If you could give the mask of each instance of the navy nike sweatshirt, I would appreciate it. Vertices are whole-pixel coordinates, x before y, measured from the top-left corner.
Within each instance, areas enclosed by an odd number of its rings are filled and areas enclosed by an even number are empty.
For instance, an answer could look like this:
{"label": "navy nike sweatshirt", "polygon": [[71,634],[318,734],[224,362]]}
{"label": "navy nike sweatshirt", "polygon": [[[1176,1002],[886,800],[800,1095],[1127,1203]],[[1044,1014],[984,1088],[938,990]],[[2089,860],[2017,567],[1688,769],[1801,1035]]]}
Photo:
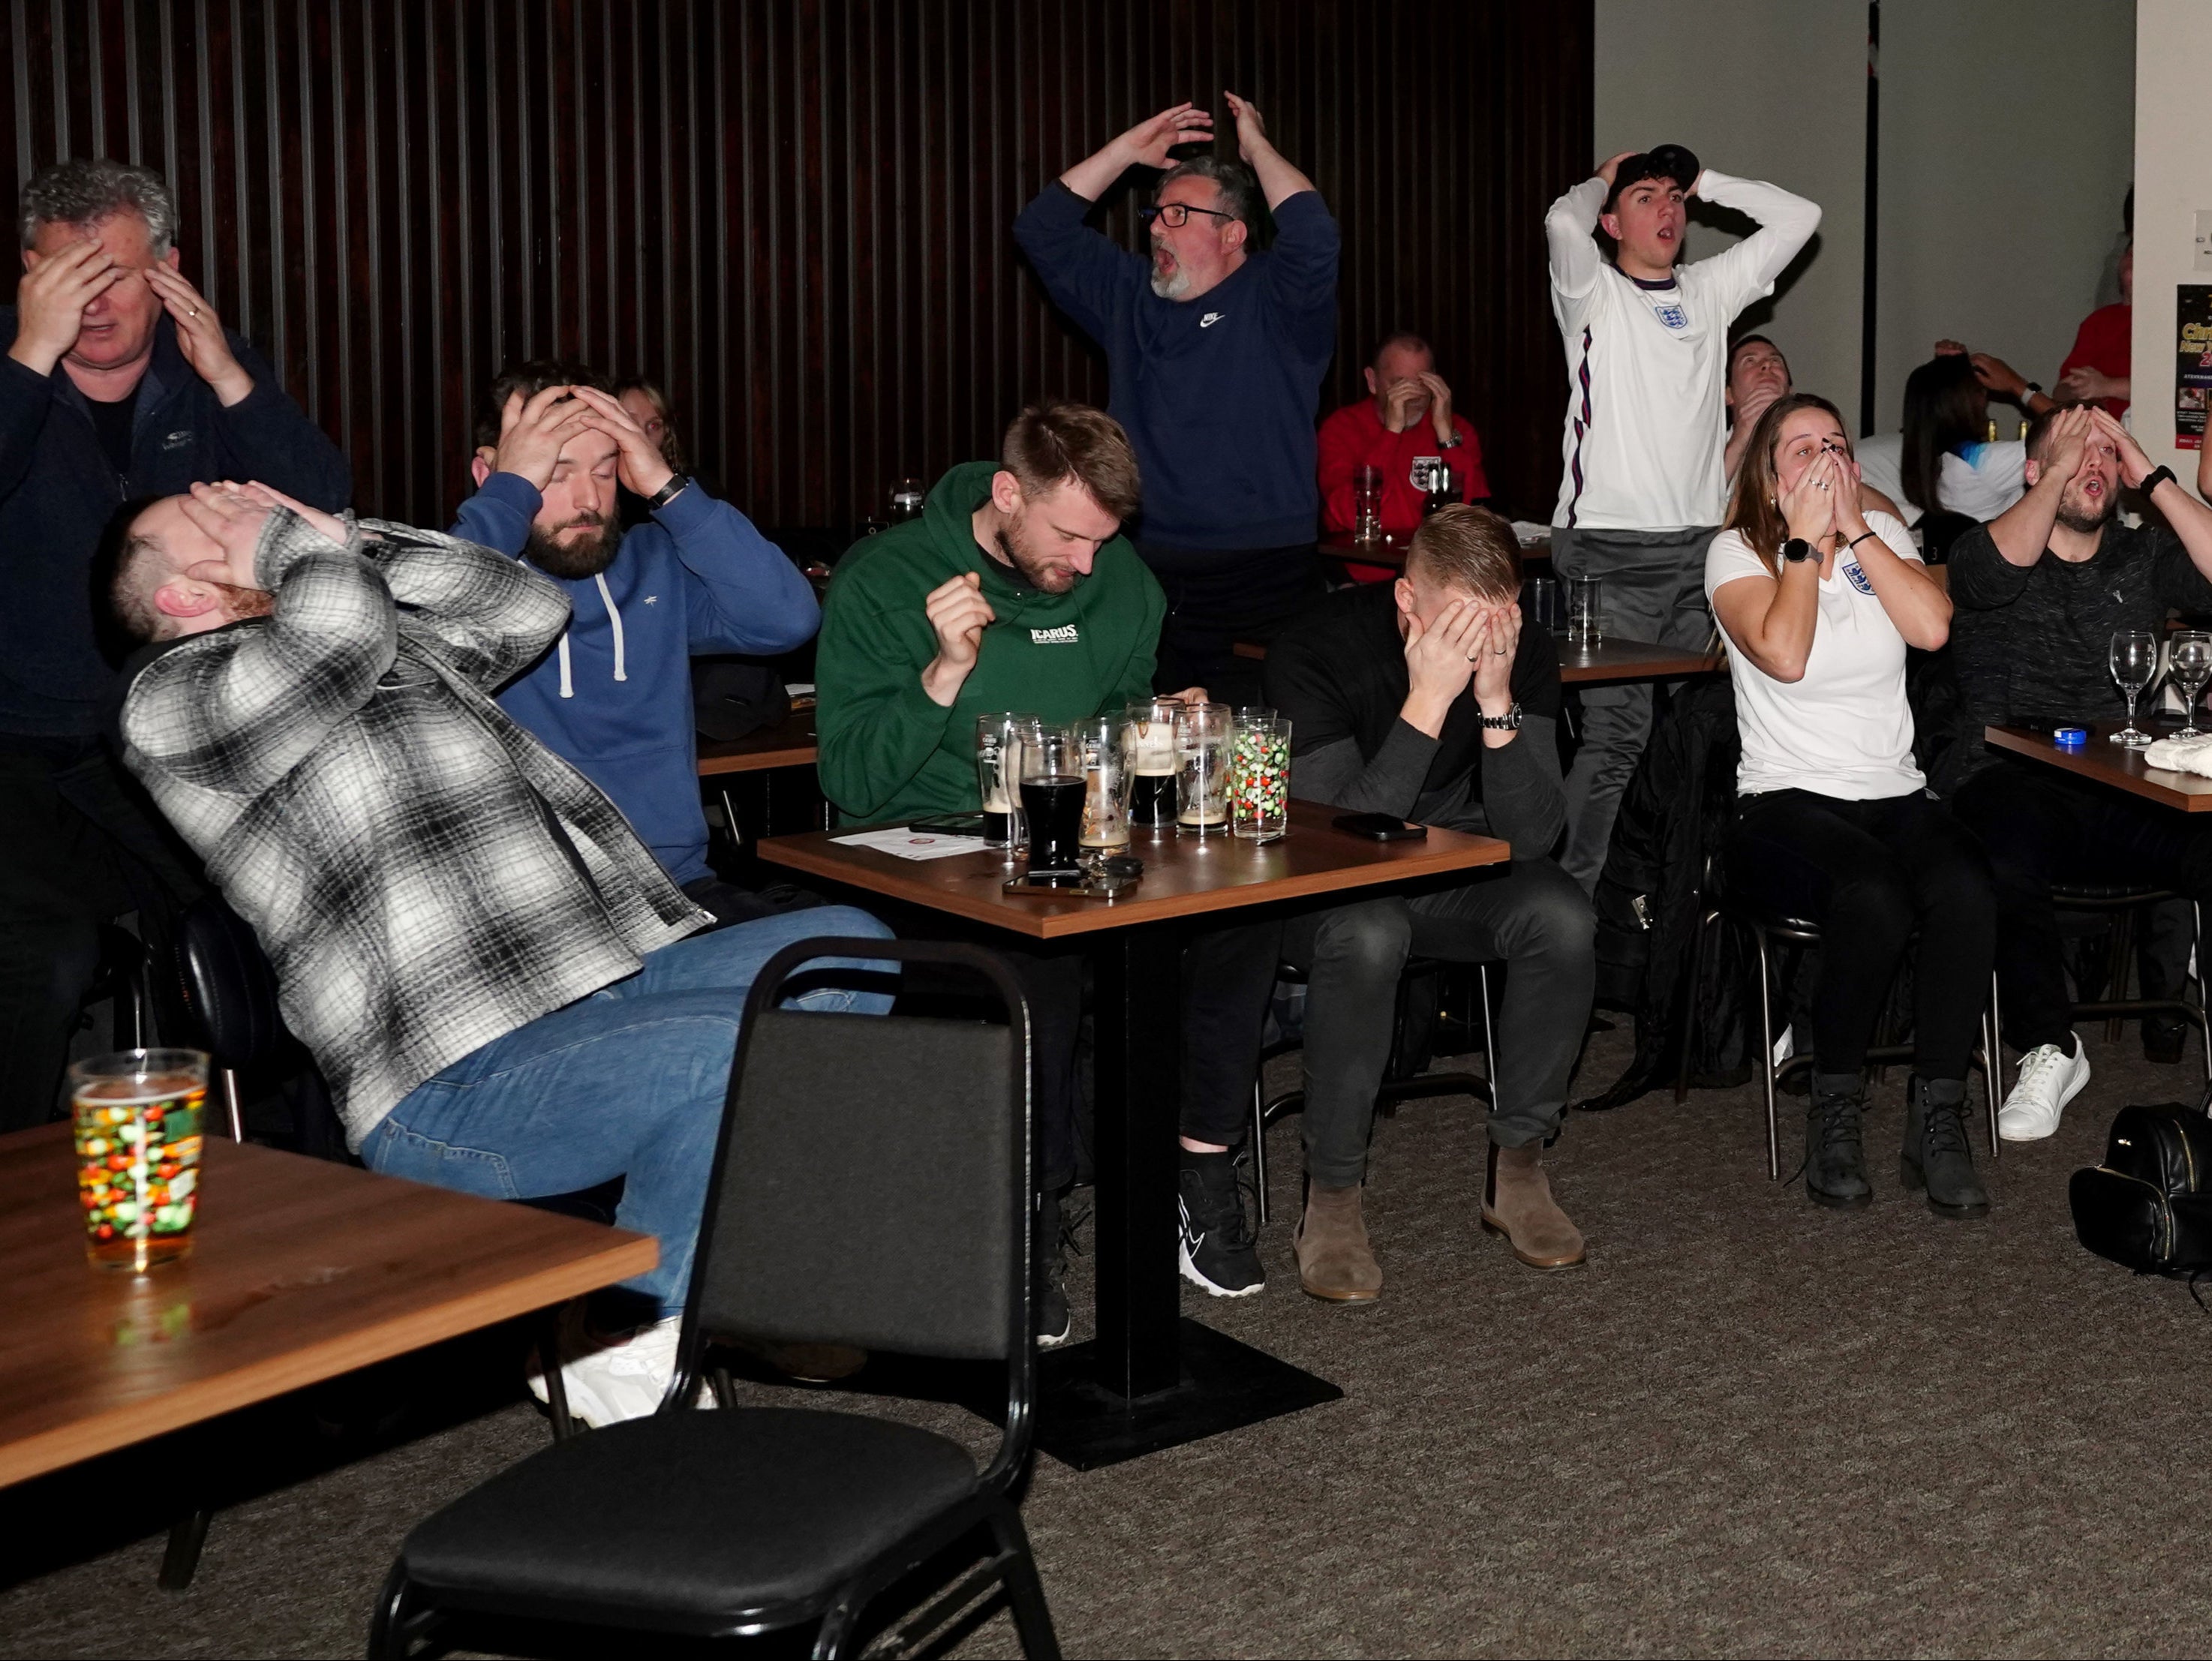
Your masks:
{"label": "navy nike sweatshirt", "polygon": [[[605,791],[678,884],[711,876],[697,771],[689,658],[696,653],[777,654],[805,643],[819,627],[819,607],[805,576],[741,513],[694,482],[644,524],[628,530],[610,567],[595,579],[560,579],[573,608],[568,627],[550,651],[497,694],[507,712]],[[527,479],[496,472],[462,506],[452,534],[516,557],[522,554],[542,497]]]}

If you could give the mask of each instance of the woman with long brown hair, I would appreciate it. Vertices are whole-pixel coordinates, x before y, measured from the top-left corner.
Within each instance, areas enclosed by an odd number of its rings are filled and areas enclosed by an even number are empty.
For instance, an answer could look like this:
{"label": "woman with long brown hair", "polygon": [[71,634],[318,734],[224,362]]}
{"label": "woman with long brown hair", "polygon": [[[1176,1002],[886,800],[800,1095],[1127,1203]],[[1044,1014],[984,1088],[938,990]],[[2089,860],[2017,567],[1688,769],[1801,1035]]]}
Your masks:
{"label": "woman with long brown hair", "polygon": [[1939,648],[1948,637],[1950,603],[1915,554],[1905,526],[1887,513],[1862,514],[1850,439],[1833,404],[1795,392],[1768,407],[1751,434],[1727,522],[1708,552],[1705,590],[1730,646],[1741,749],[1738,816],[1725,852],[1728,883],[1753,902],[1821,925],[1822,963],[1811,1013],[1814,1068],[1804,1173],[1808,1197],[1825,1206],[1862,1207],[1871,1199],[1860,1134],[1865,1051],[1905,949],[1917,930],[1914,1059],[1899,1177],[1943,1215],[1980,1216],[1989,1207],[1964,1133],[1965,1079],[1990,981],[1995,917],[1989,870],[1978,844],[1930,797],[1912,755],[1913,725],[1905,684],[1906,647]]}

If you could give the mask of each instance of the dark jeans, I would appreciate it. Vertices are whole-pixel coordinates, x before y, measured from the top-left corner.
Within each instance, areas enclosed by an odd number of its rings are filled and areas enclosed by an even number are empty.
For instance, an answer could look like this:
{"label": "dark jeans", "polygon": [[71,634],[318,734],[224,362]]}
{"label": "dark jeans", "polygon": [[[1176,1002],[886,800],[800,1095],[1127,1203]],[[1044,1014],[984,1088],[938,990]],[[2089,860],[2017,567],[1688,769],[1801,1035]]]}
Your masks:
{"label": "dark jeans", "polygon": [[1286,927],[1283,955],[1308,974],[1304,1047],[1305,1101],[1303,1121],[1309,1174],[1323,1186],[1350,1186],[1364,1180],[1373,1106],[1391,1049],[1397,985],[1409,953],[1458,962],[1503,961],[1508,964],[1489,1133],[1501,1147],[1520,1147],[1552,1137],[1562,1120],[1571,1075],[1588,1024],[1595,984],[1594,922],[1589,902],[1578,886],[1551,859],[1513,863],[1506,870],[1439,892],[1365,901],[1296,918]]}
{"label": "dark jeans", "polygon": [[98,967],[100,924],[136,910],[150,937],[161,942],[171,911],[201,890],[196,862],[161,820],[150,802],[99,740],[0,737],[0,1132],[45,1124],[54,1110],[69,1041]]}
{"label": "dark jeans", "polygon": [[1262,702],[1261,663],[1236,657],[1232,647],[1240,640],[1267,644],[1288,621],[1324,591],[1314,544],[1230,552],[1191,552],[1139,542],[1138,553],[1162,583],[1168,605],[1158,649],[1154,687],[1168,694],[1194,685],[1203,687],[1216,702],[1254,706]]}
{"label": "dark jeans", "polygon": [[[1203,931],[1190,937],[1182,957],[1182,1133],[1195,1140],[1235,1147],[1246,1135],[1263,1023],[1276,977],[1284,925],[1273,920]],[[1043,952],[1008,946],[1000,937],[987,943],[1012,969],[1030,1004],[1040,1186],[1053,1192],[1068,1188],[1077,1176],[1078,1046],[1082,1004],[1083,958],[1079,951]]]}
{"label": "dark jeans", "polygon": [[1964,1080],[1989,991],[1996,908],[1988,864],[1972,835],[1922,791],[1879,800],[1846,801],[1796,789],[1743,797],[1726,850],[1728,880],[1734,892],[1760,906],[1816,922],[1821,929],[1821,964],[1811,1014],[1815,1070],[1822,1075],[1858,1072],[1909,939],[1917,929],[1914,1069],[1923,1079]]}
{"label": "dark jeans", "polygon": [[[2212,827],[2200,826],[2191,815],[2107,789],[2081,785],[2036,764],[2001,761],[1978,771],[1960,787],[1952,805],[1956,817],[1979,836],[1986,848],[1996,891],[2000,983],[2006,1040],[2021,1050],[2065,1042],[2073,1023],[2051,888],[2053,882],[2154,883],[2203,903],[2212,903]],[[2152,952],[2142,960],[2144,996],[2178,996],[2186,955]]]}

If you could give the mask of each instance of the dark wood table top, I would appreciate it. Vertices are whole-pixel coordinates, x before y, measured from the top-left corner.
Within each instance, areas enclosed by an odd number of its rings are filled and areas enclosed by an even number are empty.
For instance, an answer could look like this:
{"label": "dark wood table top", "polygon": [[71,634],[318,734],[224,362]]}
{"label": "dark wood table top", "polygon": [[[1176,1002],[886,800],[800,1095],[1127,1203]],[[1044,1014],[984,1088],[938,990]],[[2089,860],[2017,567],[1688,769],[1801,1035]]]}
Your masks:
{"label": "dark wood table top", "polygon": [[818,760],[814,708],[792,712],[783,721],[734,741],[719,742],[702,738],[698,743],[698,773],[703,777],[813,764]]}
{"label": "dark wood table top", "polygon": [[[2149,767],[2141,753],[2109,742],[2107,735],[2121,729],[2122,722],[2106,722],[2093,724],[2088,743],[2081,751],[2060,751],[2049,735],[2013,726],[1986,726],[1984,738],[1992,746],[2186,812],[2212,812],[2212,777]],[[2146,723],[2142,728],[2160,737],[2172,736],[2171,730]]]}
{"label": "dark wood table top", "polygon": [[140,1276],[90,1267],[85,1256],[70,1127],[58,1124],[0,1137],[0,1485],[14,1483],[641,1274],[658,1261],[652,1237],[383,1176],[343,1165],[210,1137],[203,1155],[203,1197],[191,1258]]}
{"label": "dark wood table top", "polygon": [[1334,893],[1505,862],[1510,851],[1505,842],[1432,827],[1424,840],[1380,842],[1334,829],[1341,809],[1293,800],[1288,835],[1270,844],[1137,830],[1128,852],[1146,863],[1145,874],[1133,894],[1113,901],[1061,895],[1006,896],[1000,887],[1012,870],[1000,850],[921,862],[830,840],[850,829],[764,839],[755,846],[761,858],[792,869],[1040,939],[1053,939],[1275,900]]}

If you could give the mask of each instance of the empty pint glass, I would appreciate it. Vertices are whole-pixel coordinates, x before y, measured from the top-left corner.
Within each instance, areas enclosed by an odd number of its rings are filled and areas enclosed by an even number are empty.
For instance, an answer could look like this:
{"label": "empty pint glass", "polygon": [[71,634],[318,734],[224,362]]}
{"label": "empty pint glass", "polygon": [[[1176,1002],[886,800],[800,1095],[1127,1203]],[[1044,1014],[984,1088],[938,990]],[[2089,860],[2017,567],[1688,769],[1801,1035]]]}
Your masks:
{"label": "empty pint glass", "polygon": [[1151,829],[1168,829],[1176,823],[1176,802],[1175,723],[1183,706],[1175,700],[1133,700],[1128,706],[1125,740],[1129,751],[1131,779],[1128,817],[1134,826]]}
{"label": "empty pint glass", "polygon": [[1080,842],[1084,850],[1105,852],[1126,848],[1130,841],[1129,807],[1131,775],[1127,732],[1128,722],[1121,714],[1096,716],[1077,724],[1085,786]]}
{"label": "empty pint glass", "polygon": [[1354,533],[1357,542],[1370,545],[1382,539],[1382,512],[1385,481],[1381,470],[1371,464],[1363,464],[1356,469],[1353,476],[1354,515]]}
{"label": "empty pint glass", "polygon": [[1601,577],[1567,577],[1567,636],[1570,646],[1579,647],[1595,647],[1603,642]]}
{"label": "empty pint glass", "polygon": [[1260,841],[1273,840],[1286,834],[1290,779],[1291,722],[1271,715],[1237,719],[1228,779],[1232,832],[1237,838]]}
{"label": "empty pint glass", "polygon": [[1230,831],[1228,767],[1233,741],[1233,713],[1228,706],[1211,703],[1183,706],[1175,728],[1177,808],[1176,823],[1179,834],[1200,836],[1224,835]]}
{"label": "empty pint glass", "polygon": [[178,1049],[132,1050],[86,1059],[70,1067],[80,1203],[85,1222],[88,1259],[96,1266],[140,1272],[188,1255],[196,1211],[209,1058],[203,1052]]}

